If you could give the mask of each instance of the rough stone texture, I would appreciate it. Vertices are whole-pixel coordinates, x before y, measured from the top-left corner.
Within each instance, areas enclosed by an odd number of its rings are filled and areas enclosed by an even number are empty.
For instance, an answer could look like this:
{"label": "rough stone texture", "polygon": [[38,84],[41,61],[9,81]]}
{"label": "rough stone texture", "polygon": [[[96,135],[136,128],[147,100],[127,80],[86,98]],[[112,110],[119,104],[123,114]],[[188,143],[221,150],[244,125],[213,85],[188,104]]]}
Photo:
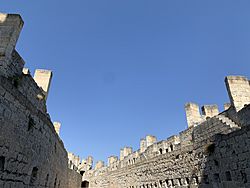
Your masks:
{"label": "rough stone texture", "polygon": [[202,114],[207,118],[212,117],[219,114],[219,110],[217,105],[206,105],[202,106]]}
{"label": "rough stone texture", "polygon": [[[188,124],[188,128],[180,133],[165,140],[158,142],[151,143],[147,145],[147,139],[141,139],[140,144],[140,149],[125,156],[123,152],[119,160],[114,160],[106,166],[88,170],[83,177],[83,181],[89,182],[89,188],[187,188],[250,188],[250,104],[246,102],[245,97],[240,110],[234,106],[236,100],[233,100],[231,104],[226,106],[226,110],[220,114],[216,105],[206,105],[202,107],[203,115],[202,117],[198,105],[193,103],[189,103],[185,106]],[[237,93],[237,88],[240,88],[241,81],[230,85],[229,97],[233,96],[232,92]],[[244,96],[249,95],[244,92]],[[238,99],[236,105],[240,103]],[[237,80],[237,77],[232,77]]]}
{"label": "rough stone texture", "polygon": [[20,33],[23,26],[23,22],[20,16],[19,15],[9,14],[0,14],[0,28],[1,32],[0,37],[0,56],[4,56],[8,57],[11,56],[12,53],[15,48],[17,40],[18,40],[19,36]]}
{"label": "rough stone texture", "polygon": [[68,178],[69,176],[68,183],[68,188],[79,188],[81,187],[82,177],[80,174],[76,173],[77,172],[71,169],[68,169]]}
{"label": "rough stone texture", "polygon": [[23,68],[24,62],[20,55],[16,52],[15,47],[23,22],[19,15],[12,15],[0,14],[0,188],[26,188],[30,187],[75,188],[83,187],[102,188],[204,188],[250,188],[250,86],[247,78],[240,76],[230,76],[225,79],[231,104],[225,106],[225,110],[220,114],[216,105],[204,105],[202,109],[203,115],[200,114],[199,106],[193,103],[189,103],[185,106],[187,118],[188,128],[177,134],[157,143],[156,137],[149,135],[140,140],[140,148],[135,151],[130,147],[124,147],[120,153],[120,159],[114,155],[108,158],[108,166],[105,166],[103,161],[98,161],[93,169],[93,156],[81,161],[80,157],[66,151],[59,136],[60,124],[51,122],[46,106],[46,101],[52,76],[51,71],[42,70],[36,72],[35,81],[31,76],[28,69]]}
{"label": "rough stone texture", "polygon": [[[65,188],[80,187],[81,181],[81,175],[75,171],[71,171],[68,167],[68,159],[67,152],[64,147],[63,143],[59,137],[47,112],[44,90],[38,86],[27,70],[23,68],[24,62],[14,48],[23,24],[21,17],[18,15],[12,15],[0,14],[0,188],[25,188],[32,187],[36,188],[41,187]],[[44,84],[49,84],[48,80],[44,80]]]}
{"label": "rough stone texture", "polygon": [[20,16],[19,15],[11,14],[1,14],[0,12],[0,70],[1,74],[7,77],[11,77],[19,75],[21,76],[24,63],[24,61],[23,60],[15,50],[16,43],[18,39],[20,33],[23,26],[23,22]]}
{"label": "rough stone texture", "polygon": [[187,103],[185,106],[186,115],[188,127],[196,126],[198,124],[203,120],[200,113],[199,106],[197,104],[193,103]]}

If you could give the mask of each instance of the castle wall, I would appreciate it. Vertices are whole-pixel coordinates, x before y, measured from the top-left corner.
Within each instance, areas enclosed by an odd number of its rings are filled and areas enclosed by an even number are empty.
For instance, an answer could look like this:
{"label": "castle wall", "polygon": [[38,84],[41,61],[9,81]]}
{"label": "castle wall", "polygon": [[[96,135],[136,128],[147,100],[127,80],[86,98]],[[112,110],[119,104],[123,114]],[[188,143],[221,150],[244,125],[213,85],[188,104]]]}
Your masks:
{"label": "castle wall", "polygon": [[34,81],[27,83],[26,81],[31,79],[23,78],[27,76],[21,76],[18,85],[14,86],[11,80],[4,77],[0,77],[0,149],[0,156],[3,160],[2,169],[2,174],[0,177],[0,182],[4,183],[6,187],[9,185],[19,187],[23,186],[44,187],[48,186],[59,185],[62,187],[67,187],[67,170],[67,154],[62,142],[58,136],[45,110],[45,105],[38,99],[32,96],[39,90]]}
{"label": "castle wall", "polygon": [[154,157],[142,160],[133,165],[129,165],[123,168],[119,168],[115,171],[111,171],[107,168],[103,168],[102,170],[89,172],[90,188],[95,187],[106,188],[111,187],[115,188],[134,187],[161,187],[181,188],[186,187],[213,188],[217,187],[226,188],[240,188],[238,187],[246,188],[250,187],[250,126],[245,127],[226,134],[218,134],[206,139],[206,144],[201,140],[187,146],[181,148],[178,144],[175,150],[167,153],[161,154],[157,151]]}
{"label": "castle wall", "polygon": [[95,168],[92,168],[93,158],[89,157],[81,162],[78,156],[67,152],[59,136],[60,123],[53,124],[47,112],[46,102],[53,72],[45,70],[37,70],[33,80],[28,69],[22,69],[25,62],[15,49],[16,43],[24,22],[19,15],[12,15],[0,14],[0,187],[7,188],[15,187],[26,188],[30,187],[39,188],[45,187],[62,188],[77,188],[90,184],[90,188],[196,188],[250,188],[250,82],[246,77],[238,76],[230,76],[225,79],[231,104],[225,105],[225,112],[219,113],[217,105],[206,105],[202,107],[202,116],[198,105],[194,103],[187,103],[185,107],[188,125],[187,129],[158,143],[156,137],[148,135],[145,139],[141,139],[140,148],[136,152],[128,146],[120,150],[120,160],[114,156],[110,156],[107,167],[102,160],[97,162]]}
{"label": "castle wall", "polygon": [[[31,187],[38,188],[42,187],[67,188],[73,188],[71,185],[80,185],[75,188],[80,187],[81,179],[80,175],[76,171],[68,172],[68,157],[62,141],[56,131],[47,111],[46,104],[46,97],[43,90],[36,83],[27,70],[23,70],[24,61],[19,54],[15,51],[15,47],[23,22],[19,15],[12,15],[0,14],[0,104],[0,187],[7,188],[13,187],[18,188]],[[44,82],[48,82],[47,89],[49,89],[50,78]]]}
{"label": "castle wall", "polygon": [[202,170],[202,177],[204,186],[200,186],[206,188],[219,187],[223,187],[237,188],[241,187],[246,188],[250,187],[250,123],[249,126],[243,127],[243,128],[226,135],[216,135],[213,142],[212,140],[209,146],[208,144],[205,149],[205,153],[206,158],[204,160],[204,167]]}
{"label": "castle wall", "polygon": [[[243,101],[244,105],[240,110],[235,107],[234,101],[231,101],[231,105],[227,105],[226,111],[219,113],[216,105],[205,105],[203,108],[203,117],[199,115],[199,106],[189,102],[186,106],[188,128],[176,136],[172,136],[165,140],[151,144],[147,147],[144,147],[144,143],[140,142],[140,149],[132,153],[107,167],[87,171],[85,177],[90,183],[90,188],[107,188],[111,187],[116,188],[134,188],[138,187],[143,188],[235,188],[246,188],[250,187],[250,105]],[[229,97],[233,92],[237,92],[236,88],[241,87],[234,83],[229,91]]]}
{"label": "castle wall", "polygon": [[229,96],[229,98],[234,107],[237,112],[241,110],[246,105],[250,103],[250,86],[249,81],[246,77],[242,76],[227,76],[225,80],[225,81]]}
{"label": "castle wall", "polygon": [[243,109],[238,112],[238,118],[241,125],[241,126],[245,126],[250,124],[250,115],[249,117],[250,111],[250,105],[247,106],[243,108]]}
{"label": "castle wall", "polygon": [[82,177],[79,173],[75,173],[77,172],[71,169],[68,169],[68,188],[79,188],[81,187]]}

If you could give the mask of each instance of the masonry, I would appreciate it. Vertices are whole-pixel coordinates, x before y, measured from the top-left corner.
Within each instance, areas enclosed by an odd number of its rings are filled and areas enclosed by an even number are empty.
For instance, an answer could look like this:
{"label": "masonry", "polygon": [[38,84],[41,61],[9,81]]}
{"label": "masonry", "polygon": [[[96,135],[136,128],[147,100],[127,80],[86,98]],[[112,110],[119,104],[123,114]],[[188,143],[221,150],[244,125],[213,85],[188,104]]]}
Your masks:
{"label": "masonry", "polygon": [[104,162],[98,161],[95,167],[85,172],[83,176],[83,181],[88,182],[88,187],[109,188],[250,188],[250,86],[249,81],[246,77],[240,76],[228,76],[225,80],[226,86],[231,104],[225,104],[225,110],[219,114],[218,105],[205,105],[200,108],[196,103],[187,103],[185,106],[188,128],[177,135],[172,136],[165,140],[157,142],[156,137],[148,135],[140,141],[140,148],[133,152],[131,147],[126,147],[121,150],[119,159],[115,156],[109,157],[107,166],[104,166]]}
{"label": "masonry", "polygon": [[68,154],[61,139],[59,138],[60,123],[56,122],[52,123],[46,108],[46,102],[52,77],[52,72],[48,70],[37,70],[33,79],[28,69],[23,68],[25,63],[22,58],[15,49],[15,46],[23,25],[23,20],[19,15],[7,14],[0,14],[0,187],[8,188],[39,187],[60,187],[64,188],[73,187],[80,187],[81,179],[81,175],[68,167]]}
{"label": "masonry", "polygon": [[66,151],[63,142],[60,138],[61,122],[52,122],[47,110],[46,101],[49,96],[49,91],[53,75],[52,71],[48,70],[38,69],[32,78],[29,70],[24,67],[25,62],[15,49],[16,44],[23,25],[23,20],[19,15],[9,14],[0,14],[0,188],[26,188],[30,187],[39,188],[45,187],[58,188],[78,188],[82,187],[99,188],[250,188],[250,81],[244,76],[227,76],[225,82],[229,97],[230,103],[225,104],[225,109],[220,113],[216,104],[200,106],[194,103],[187,103],[185,107],[188,129],[159,142],[154,135],[148,135],[140,140],[140,147],[135,151],[129,146],[120,149],[120,157],[112,155],[107,159],[107,165],[102,161],[97,161],[93,167],[93,157],[90,156],[82,160],[74,154]]}

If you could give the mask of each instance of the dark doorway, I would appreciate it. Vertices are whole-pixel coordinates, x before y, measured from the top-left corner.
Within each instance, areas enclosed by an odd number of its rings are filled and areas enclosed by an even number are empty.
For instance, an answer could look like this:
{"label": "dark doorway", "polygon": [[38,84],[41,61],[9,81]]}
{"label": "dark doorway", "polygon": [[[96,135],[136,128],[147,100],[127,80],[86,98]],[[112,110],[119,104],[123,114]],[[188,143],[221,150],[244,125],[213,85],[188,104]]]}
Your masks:
{"label": "dark doorway", "polygon": [[89,188],[89,182],[87,181],[83,181],[81,185],[82,188]]}

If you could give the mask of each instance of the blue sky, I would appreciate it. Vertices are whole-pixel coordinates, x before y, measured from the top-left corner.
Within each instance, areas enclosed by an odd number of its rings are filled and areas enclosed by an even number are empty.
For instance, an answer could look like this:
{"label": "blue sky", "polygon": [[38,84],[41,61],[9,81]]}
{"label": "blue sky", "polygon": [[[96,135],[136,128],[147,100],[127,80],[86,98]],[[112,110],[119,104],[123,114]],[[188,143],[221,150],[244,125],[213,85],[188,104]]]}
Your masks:
{"label": "blue sky", "polygon": [[2,12],[15,13],[21,14],[25,22],[17,47],[18,51],[26,61],[26,65],[33,73],[36,68],[44,68],[53,70],[54,76],[48,100],[48,109],[53,121],[58,121],[62,122],[61,136],[67,149],[83,157],[91,155],[96,159],[106,160],[109,155],[119,155],[119,150],[124,146],[131,146],[135,149],[139,149],[139,139],[149,134],[155,135],[160,141],[187,128],[185,117],[184,104],[190,101],[196,102],[201,105],[208,104],[218,104],[222,110],[222,104],[229,101],[224,84],[224,76],[229,75],[244,75],[250,77],[250,1],[212,0],[207,1],[193,0],[160,0],[156,1],[150,0],[67,0],[53,1],[49,0],[35,1],[22,1],[18,0],[6,1],[0,0]]}

